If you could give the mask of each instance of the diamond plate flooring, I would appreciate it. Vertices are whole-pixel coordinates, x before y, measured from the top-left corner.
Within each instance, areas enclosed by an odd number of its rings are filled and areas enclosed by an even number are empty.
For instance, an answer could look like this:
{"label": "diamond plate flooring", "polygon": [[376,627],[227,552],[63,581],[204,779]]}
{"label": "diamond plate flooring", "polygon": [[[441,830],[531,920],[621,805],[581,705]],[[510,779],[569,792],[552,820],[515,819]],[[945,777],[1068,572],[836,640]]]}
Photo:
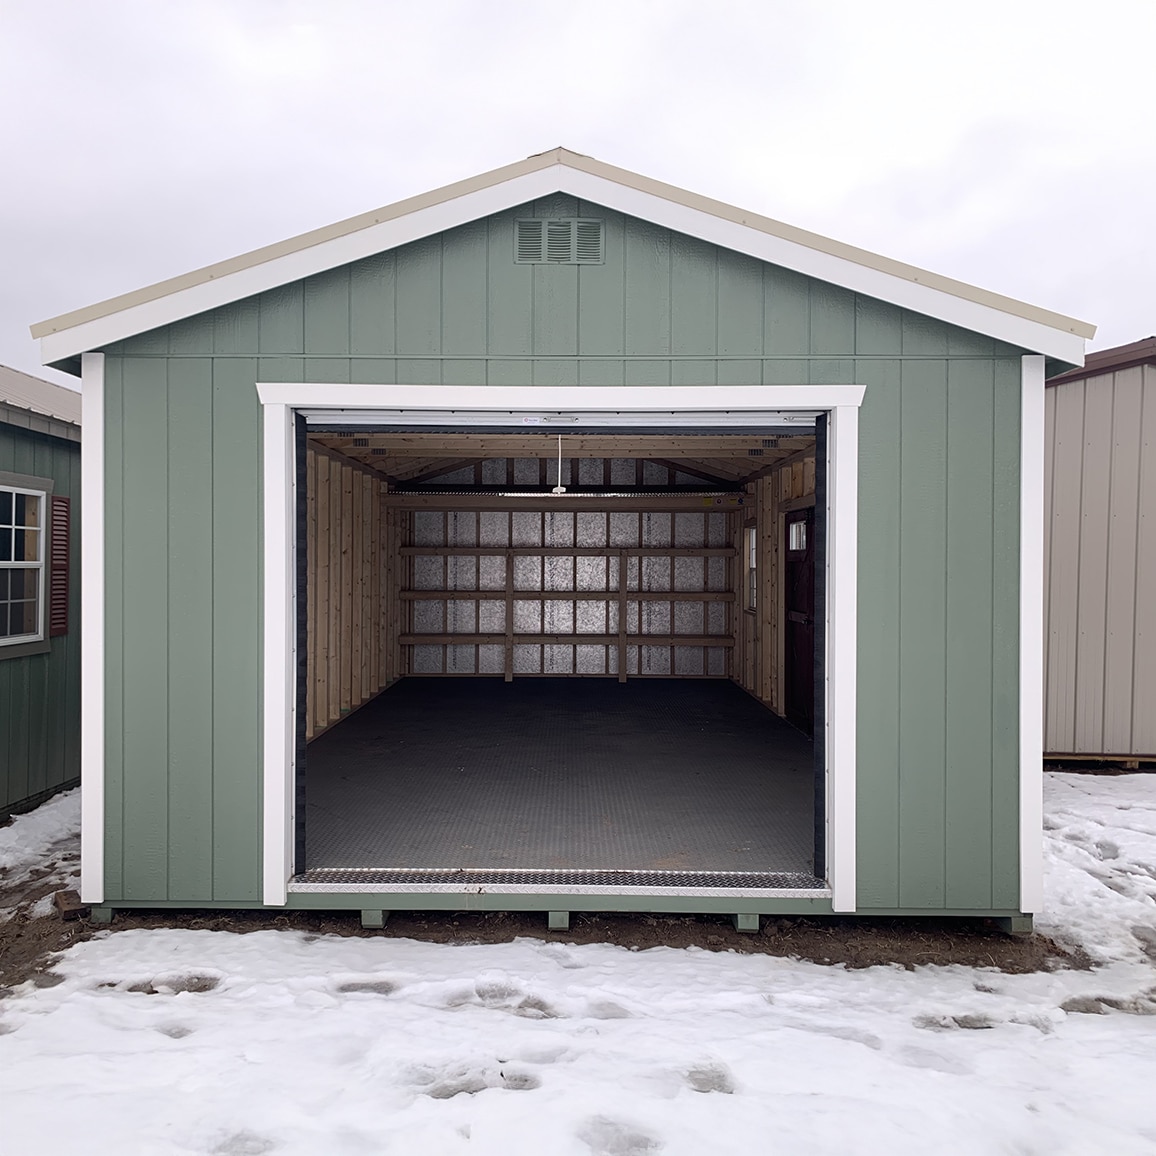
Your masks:
{"label": "diamond plate flooring", "polygon": [[812,878],[813,799],[812,742],[730,682],[710,680],[617,681],[568,679],[404,679],[308,747],[306,782],[306,869],[423,872],[451,870],[605,873],[629,871],[780,874]]}

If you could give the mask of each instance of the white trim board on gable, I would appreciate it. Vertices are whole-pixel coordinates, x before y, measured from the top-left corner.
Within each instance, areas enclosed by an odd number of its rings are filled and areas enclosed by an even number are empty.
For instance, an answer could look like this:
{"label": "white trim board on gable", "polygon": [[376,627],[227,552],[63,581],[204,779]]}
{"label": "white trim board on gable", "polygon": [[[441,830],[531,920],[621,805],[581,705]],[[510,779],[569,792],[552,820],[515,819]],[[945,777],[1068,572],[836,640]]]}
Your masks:
{"label": "white trim board on gable", "polygon": [[31,334],[40,340],[43,363],[56,363],[141,333],[559,192],[603,206],[800,273],[1074,365],[1083,365],[1085,341],[1095,334],[1094,326],[822,237],[558,148],[494,171],[111,300],[34,325]]}

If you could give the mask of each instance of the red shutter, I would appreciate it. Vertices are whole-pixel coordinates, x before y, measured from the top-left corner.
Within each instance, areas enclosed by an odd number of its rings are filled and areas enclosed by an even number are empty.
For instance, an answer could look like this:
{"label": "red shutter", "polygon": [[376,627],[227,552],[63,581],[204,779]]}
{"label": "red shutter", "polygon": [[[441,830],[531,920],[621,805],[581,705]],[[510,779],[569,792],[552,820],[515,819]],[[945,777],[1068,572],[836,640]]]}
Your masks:
{"label": "red shutter", "polygon": [[70,503],[68,498],[54,495],[51,499],[51,516],[49,570],[49,637],[67,635],[68,627],[70,540]]}

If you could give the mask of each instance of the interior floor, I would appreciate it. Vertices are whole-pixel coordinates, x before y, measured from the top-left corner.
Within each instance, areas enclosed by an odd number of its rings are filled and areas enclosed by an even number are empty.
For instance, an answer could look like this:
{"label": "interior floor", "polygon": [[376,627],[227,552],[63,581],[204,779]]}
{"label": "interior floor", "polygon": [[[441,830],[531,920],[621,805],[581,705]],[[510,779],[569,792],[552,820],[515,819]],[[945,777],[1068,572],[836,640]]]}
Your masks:
{"label": "interior floor", "polygon": [[558,679],[405,678],[309,745],[306,778],[306,870],[509,871],[763,873],[812,879],[815,798],[811,740],[729,681]]}

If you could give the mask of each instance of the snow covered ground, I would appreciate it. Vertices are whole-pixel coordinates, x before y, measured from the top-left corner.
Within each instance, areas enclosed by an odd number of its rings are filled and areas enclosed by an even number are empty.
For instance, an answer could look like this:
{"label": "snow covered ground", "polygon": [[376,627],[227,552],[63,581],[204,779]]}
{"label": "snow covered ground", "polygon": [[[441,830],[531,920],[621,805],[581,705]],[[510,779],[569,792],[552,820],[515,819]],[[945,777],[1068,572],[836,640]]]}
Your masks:
{"label": "snow covered ground", "polygon": [[[1098,963],[1094,970],[1015,975],[957,966],[850,970],[758,955],[662,948],[640,951],[525,939],[502,945],[446,946],[401,939],[309,937],[296,932],[124,931],[79,944],[62,955],[58,987],[25,987],[0,1005],[0,1148],[2,1156],[180,1154],[473,1154],[479,1156],[613,1156],[746,1153],[1081,1154],[1156,1153],[1156,776],[1050,775],[1046,802],[1048,911],[1037,921],[1042,931],[1087,951]],[[61,842],[57,822],[75,823],[76,801],[65,799],[0,831],[0,865],[11,871]]]}

